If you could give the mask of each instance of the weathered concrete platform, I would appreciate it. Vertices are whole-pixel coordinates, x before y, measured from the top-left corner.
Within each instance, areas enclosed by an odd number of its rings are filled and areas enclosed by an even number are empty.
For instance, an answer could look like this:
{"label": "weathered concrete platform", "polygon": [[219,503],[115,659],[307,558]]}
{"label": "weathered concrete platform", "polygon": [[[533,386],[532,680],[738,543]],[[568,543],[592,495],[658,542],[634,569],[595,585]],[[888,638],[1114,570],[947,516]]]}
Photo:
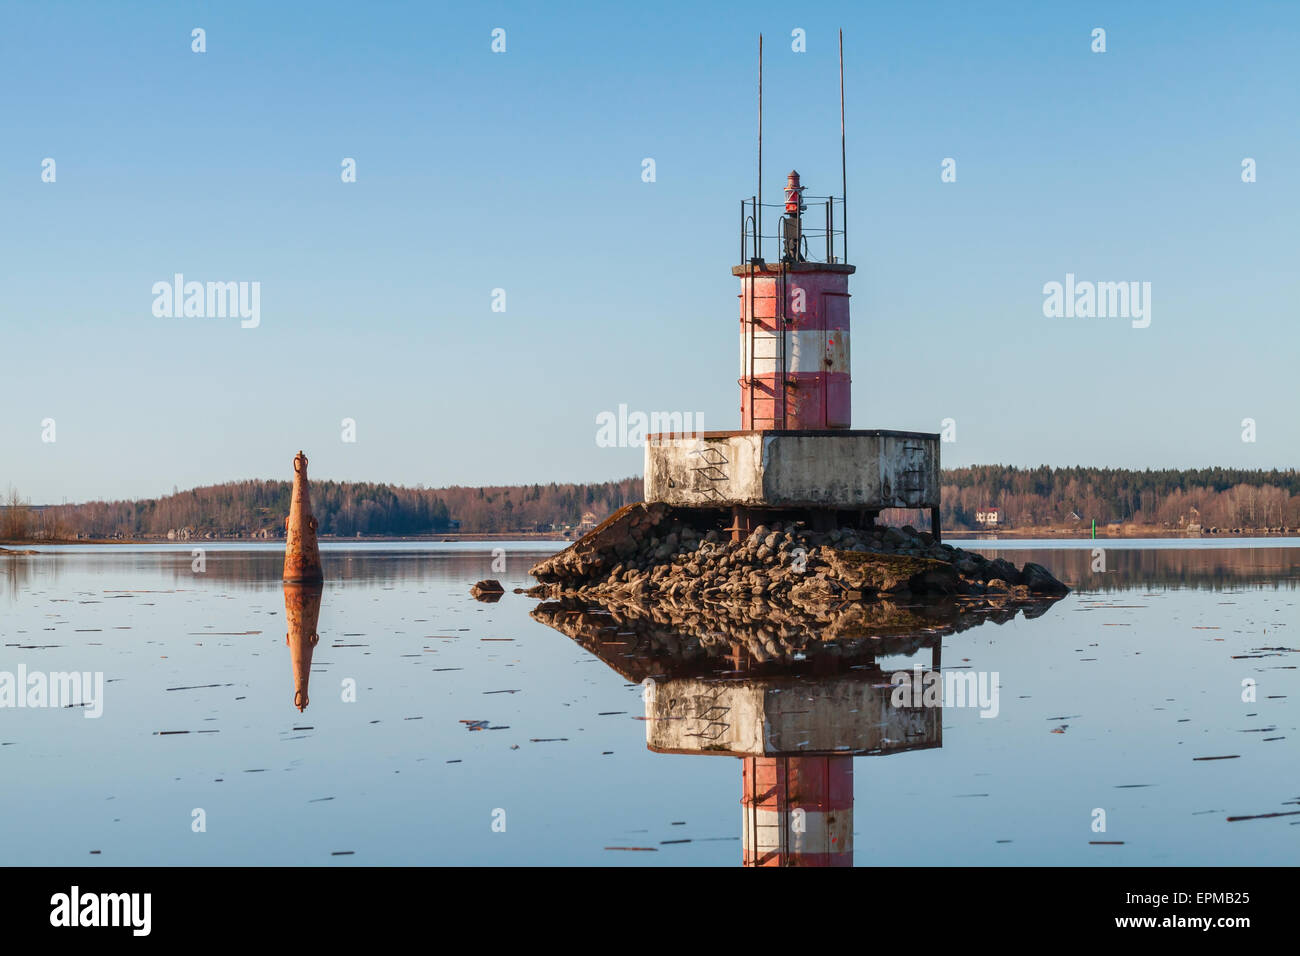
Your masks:
{"label": "weathered concrete platform", "polygon": [[940,504],[940,435],[896,430],[769,430],[655,434],[646,437],[645,500],[686,507],[861,510],[877,512],[887,508],[938,508]]}

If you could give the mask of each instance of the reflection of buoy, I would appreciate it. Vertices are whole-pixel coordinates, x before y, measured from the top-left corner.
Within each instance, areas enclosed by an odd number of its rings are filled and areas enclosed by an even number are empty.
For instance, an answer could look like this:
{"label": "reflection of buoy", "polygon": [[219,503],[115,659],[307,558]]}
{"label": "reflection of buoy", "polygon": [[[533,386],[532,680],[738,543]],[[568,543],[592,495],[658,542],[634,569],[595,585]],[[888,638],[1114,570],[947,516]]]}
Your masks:
{"label": "reflection of buoy", "polygon": [[295,686],[294,705],[301,713],[309,704],[308,685],[313,651],[319,639],[317,629],[323,589],[320,585],[301,585],[285,584],[284,591],[286,627],[286,643],[290,651]]}
{"label": "reflection of buoy", "polygon": [[286,520],[286,547],[283,580],[287,582],[319,582],[324,581],[317,537],[317,522],[312,514],[307,477],[308,460],[301,450],[294,459],[294,478],[290,513]]}

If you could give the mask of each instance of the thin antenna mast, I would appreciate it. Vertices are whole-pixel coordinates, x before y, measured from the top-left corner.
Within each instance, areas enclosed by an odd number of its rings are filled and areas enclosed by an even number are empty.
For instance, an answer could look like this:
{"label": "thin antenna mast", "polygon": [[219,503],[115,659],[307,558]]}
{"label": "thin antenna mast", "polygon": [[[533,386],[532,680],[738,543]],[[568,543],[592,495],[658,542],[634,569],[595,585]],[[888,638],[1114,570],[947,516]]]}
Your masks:
{"label": "thin antenna mast", "polygon": [[758,174],[757,201],[755,213],[755,226],[758,251],[760,258],[762,254],[761,212],[762,208],[762,89],[763,67],[763,40],[761,32],[759,38],[758,105]]}
{"label": "thin antenna mast", "polygon": [[842,173],[842,195],[844,230],[844,241],[843,245],[844,261],[848,262],[847,249],[846,158],[845,140],[844,85],[843,56],[843,30],[839,29],[839,61],[841,132]]}

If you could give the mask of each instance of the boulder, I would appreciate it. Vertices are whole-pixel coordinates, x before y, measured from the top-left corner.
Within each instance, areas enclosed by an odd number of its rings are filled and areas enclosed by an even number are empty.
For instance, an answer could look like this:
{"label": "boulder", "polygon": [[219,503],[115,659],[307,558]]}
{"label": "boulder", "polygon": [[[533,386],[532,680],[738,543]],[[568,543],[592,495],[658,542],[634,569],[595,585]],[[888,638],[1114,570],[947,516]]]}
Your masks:
{"label": "boulder", "polygon": [[1069,587],[1057,579],[1044,566],[1030,562],[1024,565],[1021,574],[1021,583],[1025,585],[1031,594],[1047,594],[1060,595],[1069,592]]}

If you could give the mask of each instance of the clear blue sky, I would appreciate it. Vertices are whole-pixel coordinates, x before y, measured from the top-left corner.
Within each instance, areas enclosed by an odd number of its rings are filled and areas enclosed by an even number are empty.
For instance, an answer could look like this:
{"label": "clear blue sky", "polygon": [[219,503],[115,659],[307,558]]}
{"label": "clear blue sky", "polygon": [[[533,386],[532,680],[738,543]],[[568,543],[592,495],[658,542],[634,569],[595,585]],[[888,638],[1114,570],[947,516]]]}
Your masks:
{"label": "clear blue sky", "polygon": [[[300,446],[311,456],[313,477],[435,485],[607,479],[641,472],[642,451],[596,447],[596,414],[619,407],[702,412],[707,428],[737,428],[737,202],[754,191],[755,44],[767,36],[765,188],[773,197],[792,166],[816,194],[837,187],[839,170],[835,27],[845,28],[855,426],[936,431],[953,417],[958,441],[942,446],[944,463],[1293,467],[1300,444],[1297,235],[1300,219],[1300,5],[1285,3],[626,4],[7,3],[0,10],[0,476],[36,502],[143,496],[240,477],[287,477]],[[179,271],[194,280],[261,282],[261,326],[243,330],[236,319],[155,319],[151,286]],[[1070,272],[1082,279],[1151,281],[1153,322],[1044,318],[1042,286]],[[356,158],[357,183],[340,182],[342,158]],[[957,183],[939,181],[943,158],[957,159]],[[1257,160],[1258,182],[1241,182],[1242,158]],[[191,53],[192,28],[206,29],[207,53]],[[357,420],[357,442],[340,441],[342,418]],[[506,29],[506,53],[490,52],[492,28]],[[1257,420],[1257,442],[1241,442],[1242,418]],[[1106,29],[1107,53],[1091,52],[1093,27]],[[806,30],[807,53],[790,51],[793,28]],[[641,181],[642,158],[656,159],[657,182]],[[57,182],[41,182],[43,158],[56,160]],[[507,290],[507,312],[490,311],[496,287]],[[56,419],[56,442],[41,442],[44,418]]]}

